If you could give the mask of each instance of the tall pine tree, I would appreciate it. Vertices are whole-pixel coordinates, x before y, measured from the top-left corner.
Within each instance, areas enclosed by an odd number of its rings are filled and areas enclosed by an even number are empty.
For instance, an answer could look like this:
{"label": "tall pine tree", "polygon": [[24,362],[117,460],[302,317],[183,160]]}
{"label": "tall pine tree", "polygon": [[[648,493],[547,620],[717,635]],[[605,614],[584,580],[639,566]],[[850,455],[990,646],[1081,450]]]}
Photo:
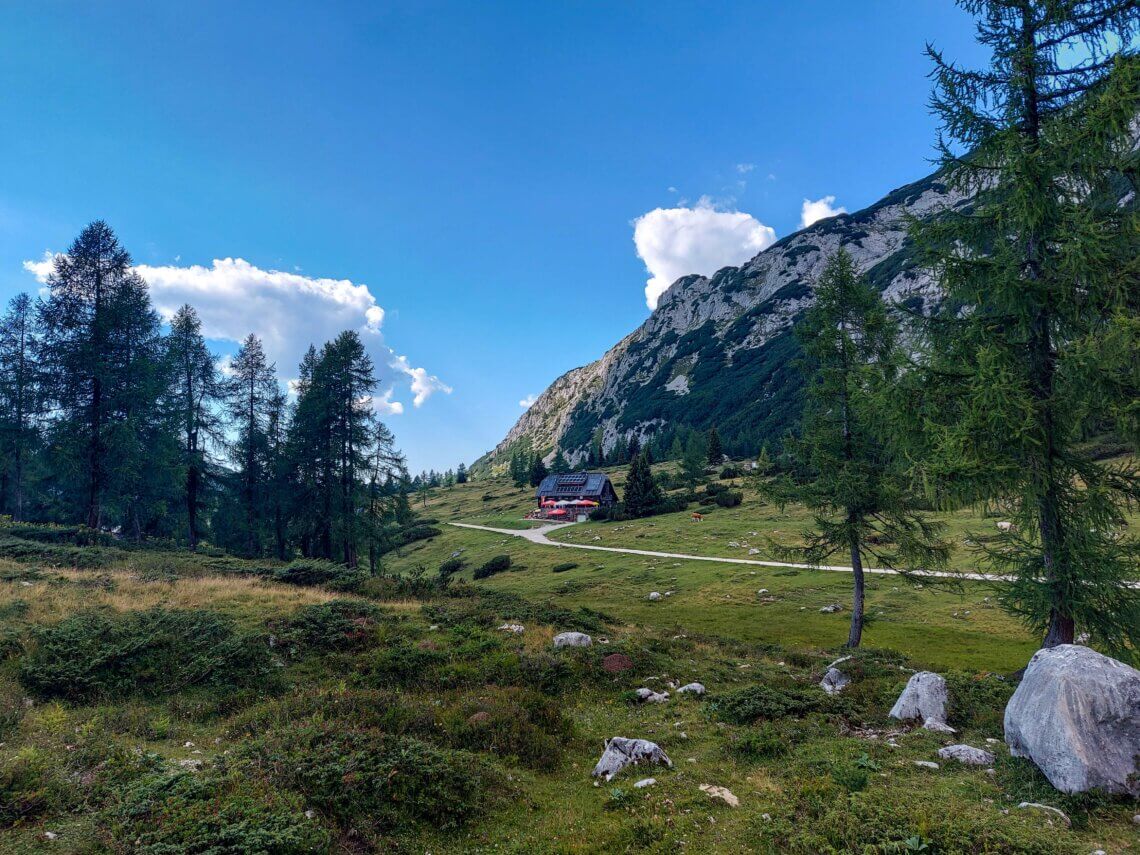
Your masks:
{"label": "tall pine tree", "polygon": [[914,229],[916,241],[946,295],[942,311],[926,325],[922,369],[911,376],[914,392],[901,409],[924,429],[927,446],[921,471],[945,502],[978,502],[1015,523],[1009,531],[978,539],[984,563],[1013,579],[1000,602],[1042,634],[1044,646],[1073,642],[1078,625],[1095,640],[1117,650],[1140,644],[1140,593],[1125,584],[1138,576],[1140,545],[1124,534],[1125,509],[1140,498],[1140,472],[1134,459],[1115,464],[1100,464],[1081,444],[1088,426],[1136,428],[1139,272],[1135,124],[1140,95],[1140,58],[1136,51],[1140,6],[1125,0],[970,0],[960,5],[978,18],[979,41],[993,54],[988,68],[964,69],[930,48],[936,86],[933,104],[942,121],[942,154],[950,187],[975,198],[968,210],[950,210]]}
{"label": "tall pine tree", "polygon": [[41,411],[36,347],[37,341],[34,305],[29,295],[21,294],[12,299],[4,316],[0,318],[0,513],[7,513],[17,520],[24,519],[27,496],[29,463],[39,444],[38,419]]}
{"label": "tall pine tree", "polygon": [[[948,547],[936,539],[937,529],[915,512],[906,490],[907,478],[883,443],[880,392],[893,378],[896,330],[878,293],[856,271],[850,256],[842,249],[829,260],[816,288],[816,301],[795,330],[804,352],[803,366],[808,379],[800,438],[788,440],[787,449],[794,462],[793,473],[763,483],[760,490],[783,506],[791,502],[802,504],[813,512],[813,526],[800,547],[775,547],[779,551],[819,565],[838,552],[846,553],[853,569],[853,604],[847,647],[860,646],[863,628],[865,592],[863,555],[872,554],[889,567],[901,561],[940,565],[945,559]],[[872,542],[894,543],[894,552],[883,553]]]}

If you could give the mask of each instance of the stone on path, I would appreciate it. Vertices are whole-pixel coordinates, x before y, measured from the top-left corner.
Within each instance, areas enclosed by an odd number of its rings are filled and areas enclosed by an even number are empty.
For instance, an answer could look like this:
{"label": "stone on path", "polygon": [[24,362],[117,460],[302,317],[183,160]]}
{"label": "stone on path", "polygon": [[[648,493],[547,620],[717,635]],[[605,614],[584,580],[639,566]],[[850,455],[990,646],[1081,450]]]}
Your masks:
{"label": "stone on path", "polygon": [[700,784],[699,789],[704,792],[711,798],[721,801],[731,807],[739,807],[740,803],[739,798],[726,788],[720,786],[707,784]]}
{"label": "stone on path", "polygon": [[605,749],[592,773],[592,777],[600,777],[608,782],[628,765],[636,765],[644,763],[657,763],[671,768],[673,764],[667,755],[656,743],[641,739],[632,739],[618,736],[605,741]]}
{"label": "stone on path", "polygon": [[912,675],[888,716],[902,721],[917,720],[921,721],[926,729],[941,732],[952,732],[946,724],[946,709],[948,701],[948,693],[945,681],[941,676],[929,671],[923,671]]}
{"label": "stone on path", "polygon": [[990,752],[964,744],[956,744],[938,749],[939,757],[946,760],[952,759],[967,765],[990,766],[995,762],[995,756]]}
{"label": "stone on path", "polygon": [[1094,790],[1140,797],[1140,770],[1136,759],[1140,752],[1140,671],[1084,646],[1061,645],[1038,651],[1029,662],[1021,682],[1007,705],[1004,721],[1005,739],[1013,756],[1029,758],[1059,791],[1069,794]]}
{"label": "stone on path", "polygon": [[579,632],[564,632],[554,636],[553,643],[556,648],[569,647],[588,647],[592,645],[593,641],[589,635]]}

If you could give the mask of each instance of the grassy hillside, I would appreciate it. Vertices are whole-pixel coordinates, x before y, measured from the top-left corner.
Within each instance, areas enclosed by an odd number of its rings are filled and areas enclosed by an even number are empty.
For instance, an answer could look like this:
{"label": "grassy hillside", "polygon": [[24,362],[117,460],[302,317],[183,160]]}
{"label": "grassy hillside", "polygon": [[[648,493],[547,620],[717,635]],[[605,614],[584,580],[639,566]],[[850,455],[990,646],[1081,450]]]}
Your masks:
{"label": "grassy hillside", "polygon": [[[1135,844],[1134,804],[1094,796],[1062,798],[1028,762],[1011,759],[1000,744],[1002,707],[1013,686],[996,676],[1024,665],[1034,641],[984,599],[991,593],[976,585],[957,592],[912,587],[888,576],[871,579],[869,646],[845,666],[854,684],[832,699],[816,687],[845,633],[846,616],[820,614],[820,605],[846,601],[846,575],[674,561],[538,546],[513,537],[442,525],[451,519],[517,525],[531,494],[495,480],[437,492],[420,511],[439,520],[444,534],[389,555],[384,578],[335,577],[323,587],[285,583],[313,580],[319,568],[170,553],[68,547],[1,533],[0,616],[0,851],[9,852],[553,852],[947,852],[1118,853]],[[660,547],[673,543],[704,552],[763,515],[750,497],[741,508],[713,511],[700,534],[682,528],[680,518],[564,529],[561,536]],[[951,681],[953,740],[893,723],[885,714],[914,667],[935,667]],[[675,765],[627,770],[611,783],[595,787],[589,775],[606,738],[618,735],[655,740]],[[993,774],[946,763],[936,770],[914,766],[959,739],[997,752]],[[706,699],[674,695],[665,705],[638,705],[631,691],[695,680],[709,687]],[[1023,799],[1055,805],[1071,815],[1071,830],[1015,807]],[[598,643],[586,650],[553,650],[552,635],[568,629],[588,631]],[[512,557],[510,569],[472,584],[473,569],[502,553]],[[700,784],[725,786],[741,800],[737,809],[709,798]],[[438,566],[456,554],[464,565],[445,586],[436,581]],[[602,662],[615,652],[629,656],[630,670],[614,671]],[[506,620],[525,625],[519,636],[497,629]],[[646,599],[650,590],[676,592],[658,603]],[[649,775],[659,783],[641,790],[631,785]]]}

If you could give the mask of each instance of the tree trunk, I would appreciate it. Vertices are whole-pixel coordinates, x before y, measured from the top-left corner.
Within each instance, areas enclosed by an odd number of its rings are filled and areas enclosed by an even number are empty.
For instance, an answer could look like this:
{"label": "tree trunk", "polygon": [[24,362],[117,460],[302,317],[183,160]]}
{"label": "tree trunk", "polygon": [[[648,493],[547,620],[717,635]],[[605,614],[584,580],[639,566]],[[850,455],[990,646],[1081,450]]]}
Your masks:
{"label": "tree trunk", "polygon": [[197,517],[199,485],[199,474],[197,462],[193,460],[188,468],[187,475],[187,487],[186,491],[188,530],[188,547],[191,552],[196,551],[199,538]]}
{"label": "tree trunk", "polygon": [[856,648],[860,646],[863,627],[865,599],[864,573],[860,555],[859,542],[856,536],[852,535],[850,539],[850,550],[854,585],[852,614],[848,638],[846,646],[850,648]]}

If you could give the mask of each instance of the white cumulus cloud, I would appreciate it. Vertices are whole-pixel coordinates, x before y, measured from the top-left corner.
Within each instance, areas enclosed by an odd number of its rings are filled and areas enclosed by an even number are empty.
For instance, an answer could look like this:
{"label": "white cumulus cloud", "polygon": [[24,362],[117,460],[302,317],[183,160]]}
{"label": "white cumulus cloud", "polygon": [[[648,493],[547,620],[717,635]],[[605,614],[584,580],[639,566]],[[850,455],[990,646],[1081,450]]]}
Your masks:
{"label": "white cumulus cloud", "polygon": [[449,394],[453,391],[451,387],[444,383],[434,375],[429,375],[425,369],[411,366],[406,356],[397,356],[393,355],[393,360],[389,365],[411,378],[411,390],[414,394],[413,405],[418,408],[433,394],[438,391]]}
{"label": "white cumulus cloud", "polygon": [[651,310],[656,308],[660,297],[676,279],[689,274],[710,275],[722,267],[742,264],[776,241],[775,231],[745,212],[719,210],[707,197],[702,197],[694,207],[656,208],[633,221],[635,248],[651,276],[645,287],[646,303]]}
{"label": "white cumulus cloud", "polygon": [[519,405],[524,409],[528,409],[536,402],[538,397],[536,394],[533,393],[518,401]]}
{"label": "white cumulus cloud", "polygon": [[835,195],[827,195],[813,201],[806,198],[803,201],[801,211],[800,228],[805,228],[820,220],[848,212],[846,208],[841,206],[835,208],[834,204],[836,199]]}
{"label": "white cumulus cloud", "polygon": [[[402,403],[392,400],[395,381],[408,382],[415,406],[420,406],[435,391],[451,392],[449,387],[425,369],[412,366],[405,356],[397,356],[384,342],[380,331],[386,314],[367,286],[349,280],[306,276],[297,272],[262,269],[241,258],[214,259],[212,265],[166,266],[138,265],[135,269],[148,284],[155,309],[168,321],[182,304],[190,303],[198,312],[205,337],[239,343],[251,332],[261,339],[268,358],[276,363],[279,377],[288,383],[310,343],[318,347],[345,330],[358,330],[378,370],[381,391],[372,400],[380,413],[393,414],[404,412]],[[52,271],[54,255],[47,252],[40,261],[24,261],[24,267],[43,283]]]}

